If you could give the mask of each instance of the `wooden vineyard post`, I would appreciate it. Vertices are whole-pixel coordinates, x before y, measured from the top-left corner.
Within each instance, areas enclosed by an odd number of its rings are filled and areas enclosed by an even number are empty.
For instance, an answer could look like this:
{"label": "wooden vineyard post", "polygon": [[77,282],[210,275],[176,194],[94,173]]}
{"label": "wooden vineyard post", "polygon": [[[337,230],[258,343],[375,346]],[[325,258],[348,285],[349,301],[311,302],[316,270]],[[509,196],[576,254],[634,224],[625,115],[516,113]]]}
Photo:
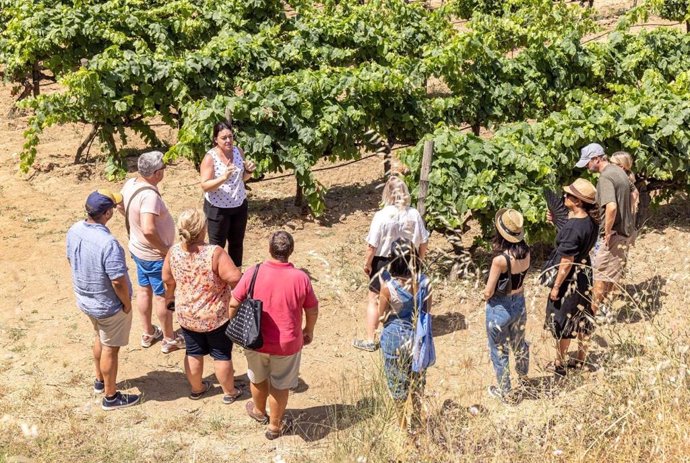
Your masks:
{"label": "wooden vineyard post", "polygon": [[430,168],[432,159],[434,142],[429,140],[424,143],[423,155],[420,174],[419,191],[417,209],[423,218],[425,214],[425,200],[428,193]]}

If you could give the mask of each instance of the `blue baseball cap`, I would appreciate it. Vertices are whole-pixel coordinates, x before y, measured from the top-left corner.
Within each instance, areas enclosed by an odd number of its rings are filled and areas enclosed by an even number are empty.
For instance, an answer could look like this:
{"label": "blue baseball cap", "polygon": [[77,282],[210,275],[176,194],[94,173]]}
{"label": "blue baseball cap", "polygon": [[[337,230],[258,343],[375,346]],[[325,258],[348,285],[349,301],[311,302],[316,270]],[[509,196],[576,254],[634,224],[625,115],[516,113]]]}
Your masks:
{"label": "blue baseball cap", "polygon": [[122,195],[118,193],[115,193],[109,190],[102,189],[90,193],[85,204],[85,208],[88,215],[92,217],[98,216],[115,207],[118,203],[122,202]]}

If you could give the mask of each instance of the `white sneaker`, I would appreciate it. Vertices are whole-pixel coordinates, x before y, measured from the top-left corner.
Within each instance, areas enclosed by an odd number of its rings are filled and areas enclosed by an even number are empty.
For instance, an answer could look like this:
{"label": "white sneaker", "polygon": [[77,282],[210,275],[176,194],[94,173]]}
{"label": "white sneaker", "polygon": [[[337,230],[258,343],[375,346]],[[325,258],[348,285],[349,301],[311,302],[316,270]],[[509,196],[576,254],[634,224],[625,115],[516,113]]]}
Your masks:
{"label": "white sneaker", "polygon": [[141,336],[141,347],[147,348],[151,346],[154,342],[163,338],[163,333],[160,327],[153,325],[154,330],[154,334],[143,333]]}
{"label": "white sneaker", "polygon": [[167,354],[185,348],[185,342],[183,336],[178,333],[175,338],[171,340],[163,339],[161,343],[161,349],[162,353]]}

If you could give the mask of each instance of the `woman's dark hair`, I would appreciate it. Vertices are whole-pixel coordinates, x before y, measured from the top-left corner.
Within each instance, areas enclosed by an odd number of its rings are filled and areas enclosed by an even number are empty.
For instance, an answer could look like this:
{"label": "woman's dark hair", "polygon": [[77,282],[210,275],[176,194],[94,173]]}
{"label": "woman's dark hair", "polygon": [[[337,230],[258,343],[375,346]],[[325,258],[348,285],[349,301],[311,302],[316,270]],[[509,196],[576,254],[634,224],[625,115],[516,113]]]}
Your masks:
{"label": "woman's dark hair", "polygon": [[600,216],[598,207],[594,204],[583,202],[582,203],[582,209],[587,213],[594,223],[598,225],[600,221]]}
{"label": "woman's dark hair", "polygon": [[389,265],[389,271],[392,277],[407,278],[411,277],[414,271],[419,268],[419,260],[416,249],[410,240],[400,238],[392,243],[391,254],[392,259]]}
{"label": "woman's dark hair", "polygon": [[229,130],[234,133],[233,127],[231,121],[227,120],[226,120],[218,122],[214,125],[213,129],[212,144],[215,145],[216,143],[216,137],[217,139],[219,133],[223,130]]}
{"label": "woman's dark hair", "polygon": [[494,255],[498,255],[502,253],[506,252],[513,256],[516,260],[520,260],[526,258],[530,251],[529,246],[522,240],[516,244],[508,241],[499,234],[496,228],[492,246]]}

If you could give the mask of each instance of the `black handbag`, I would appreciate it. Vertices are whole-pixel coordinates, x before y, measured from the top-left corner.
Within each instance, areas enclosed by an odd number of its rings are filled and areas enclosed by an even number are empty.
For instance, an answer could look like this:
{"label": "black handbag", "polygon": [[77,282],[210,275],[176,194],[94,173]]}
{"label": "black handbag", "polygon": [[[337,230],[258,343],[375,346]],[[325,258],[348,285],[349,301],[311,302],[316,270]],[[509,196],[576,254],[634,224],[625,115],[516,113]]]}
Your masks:
{"label": "black handbag", "polygon": [[258,273],[260,264],[257,264],[248,291],[247,298],[240,305],[235,315],[229,322],[226,329],[225,334],[234,343],[246,349],[255,350],[263,347],[263,339],[261,333],[261,320],[263,305],[262,301],[253,298],[253,292],[255,283]]}
{"label": "black handbag", "polygon": [[539,282],[544,286],[552,289],[555,283],[559,268],[560,259],[560,255],[558,254],[557,249],[554,249],[547,260],[543,264],[541,271],[539,275]]}
{"label": "black handbag", "polygon": [[500,296],[504,296],[509,295],[512,290],[512,272],[510,258],[506,253],[502,253],[506,260],[507,264],[507,277],[503,278],[499,278],[497,282],[496,287],[494,294]]}

